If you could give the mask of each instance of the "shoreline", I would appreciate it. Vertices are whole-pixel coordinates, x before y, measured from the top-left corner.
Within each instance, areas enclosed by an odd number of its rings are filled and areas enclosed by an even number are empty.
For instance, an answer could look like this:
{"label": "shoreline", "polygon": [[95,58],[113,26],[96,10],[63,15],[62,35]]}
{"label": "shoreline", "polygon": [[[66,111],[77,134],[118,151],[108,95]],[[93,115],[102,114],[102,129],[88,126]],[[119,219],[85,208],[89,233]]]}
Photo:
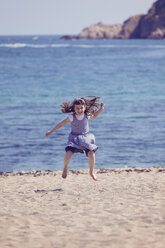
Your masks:
{"label": "shoreline", "polygon": [[[137,167],[133,167],[131,168],[108,168],[94,169],[94,170],[96,174],[109,173],[128,173],[135,172],[139,173],[148,172],[156,173],[161,172],[165,173],[165,167],[151,167],[147,168]],[[18,175],[22,176],[27,175],[39,176],[44,175],[55,175],[63,171],[61,170],[35,170],[33,171],[20,171],[4,172],[0,172],[0,177],[5,176],[14,176]],[[68,170],[68,173],[77,174],[75,175],[82,174],[88,174],[89,169],[72,169]]]}

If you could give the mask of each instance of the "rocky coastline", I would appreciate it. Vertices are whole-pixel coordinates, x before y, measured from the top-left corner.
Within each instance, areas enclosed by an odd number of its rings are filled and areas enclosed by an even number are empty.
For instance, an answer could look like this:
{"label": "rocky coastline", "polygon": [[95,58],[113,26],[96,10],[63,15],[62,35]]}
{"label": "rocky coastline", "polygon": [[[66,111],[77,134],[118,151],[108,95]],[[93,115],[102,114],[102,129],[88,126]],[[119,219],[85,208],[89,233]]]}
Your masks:
{"label": "rocky coastline", "polygon": [[65,35],[60,38],[64,40],[77,39],[165,39],[165,0],[157,0],[157,1],[153,3],[152,7],[151,7],[146,15],[138,15],[132,16],[126,20],[123,24],[104,24],[101,22],[91,25],[90,26],[85,28],[77,35]]}

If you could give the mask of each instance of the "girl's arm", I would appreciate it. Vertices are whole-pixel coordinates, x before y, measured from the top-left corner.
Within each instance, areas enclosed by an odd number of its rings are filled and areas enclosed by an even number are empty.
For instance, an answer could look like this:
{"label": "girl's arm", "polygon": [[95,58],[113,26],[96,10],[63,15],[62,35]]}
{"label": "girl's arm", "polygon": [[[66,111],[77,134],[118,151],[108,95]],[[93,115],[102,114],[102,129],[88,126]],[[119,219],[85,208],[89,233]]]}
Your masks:
{"label": "girl's arm", "polygon": [[101,103],[100,105],[100,109],[94,113],[91,117],[91,119],[93,119],[97,118],[99,114],[103,111],[104,107],[104,103]]}
{"label": "girl's arm", "polygon": [[70,122],[70,120],[68,117],[62,121],[55,126],[52,130],[47,132],[46,135],[47,136],[51,135],[53,132],[65,125],[69,122]]}

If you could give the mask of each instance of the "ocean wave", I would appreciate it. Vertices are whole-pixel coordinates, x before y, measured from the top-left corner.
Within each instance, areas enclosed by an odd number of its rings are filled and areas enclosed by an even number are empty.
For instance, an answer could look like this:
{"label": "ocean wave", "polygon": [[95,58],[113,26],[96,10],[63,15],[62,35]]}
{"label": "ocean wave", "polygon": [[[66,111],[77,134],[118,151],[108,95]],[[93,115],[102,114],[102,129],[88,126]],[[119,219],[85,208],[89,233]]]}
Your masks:
{"label": "ocean wave", "polygon": [[0,48],[23,48],[27,47],[32,48],[68,48],[66,47],[73,48],[85,48],[83,49],[90,48],[126,48],[140,48],[143,46],[146,50],[147,48],[150,49],[150,48],[157,49],[164,49],[165,47],[165,45],[146,45],[148,46],[140,45],[124,44],[120,45],[114,44],[91,44],[93,45],[87,44],[68,44],[70,43],[64,44],[37,44],[19,43],[9,43],[7,44],[3,43],[5,44],[0,44]]}
{"label": "ocean wave", "polygon": [[3,47],[6,48],[4,47],[9,48],[22,48],[26,47],[39,48],[43,48],[51,46],[49,45],[44,44],[42,45],[43,44],[38,45],[34,44],[20,43],[10,43],[8,44],[0,44],[0,47]]}
{"label": "ocean wave", "polygon": [[83,48],[94,48],[98,47],[102,48],[111,47],[109,48],[114,47],[121,47],[117,45],[95,45],[79,44],[35,44],[19,43],[10,43],[8,44],[0,44],[0,47],[13,48],[22,48],[26,47],[35,48],[64,48],[68,47]]}

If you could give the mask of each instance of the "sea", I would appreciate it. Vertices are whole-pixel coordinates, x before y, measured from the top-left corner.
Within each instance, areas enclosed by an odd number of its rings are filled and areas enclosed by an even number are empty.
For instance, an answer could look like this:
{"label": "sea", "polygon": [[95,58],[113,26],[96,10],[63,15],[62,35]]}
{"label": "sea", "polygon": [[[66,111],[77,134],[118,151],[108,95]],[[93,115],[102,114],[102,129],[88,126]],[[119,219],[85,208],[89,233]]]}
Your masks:
{"label": "sea", "polygon": [[[96,161],[95,168],[126,168],[139,167],[143,168],[156,167],[165,167],[165,40],[62,40],[56,35],[46,36],[42,35],[35,37],[29,36],[0,36],[0,172],[48,170],[62,170],[66,144],[71,128],[69,123],[46,138],[45,133],[53,128],[56,124],[65,119],[68,115],[61,112],[59,105],[64,101],[72,101],[75,97],[90,96],[100,96],[105,106],[104,111],[95,119],[90,121],[90,131],[96,136],[96,143],[99,148],[96,153]],[[88,158],[83,154],[74,154],[69,165],[69,169],[88,169]]]}

